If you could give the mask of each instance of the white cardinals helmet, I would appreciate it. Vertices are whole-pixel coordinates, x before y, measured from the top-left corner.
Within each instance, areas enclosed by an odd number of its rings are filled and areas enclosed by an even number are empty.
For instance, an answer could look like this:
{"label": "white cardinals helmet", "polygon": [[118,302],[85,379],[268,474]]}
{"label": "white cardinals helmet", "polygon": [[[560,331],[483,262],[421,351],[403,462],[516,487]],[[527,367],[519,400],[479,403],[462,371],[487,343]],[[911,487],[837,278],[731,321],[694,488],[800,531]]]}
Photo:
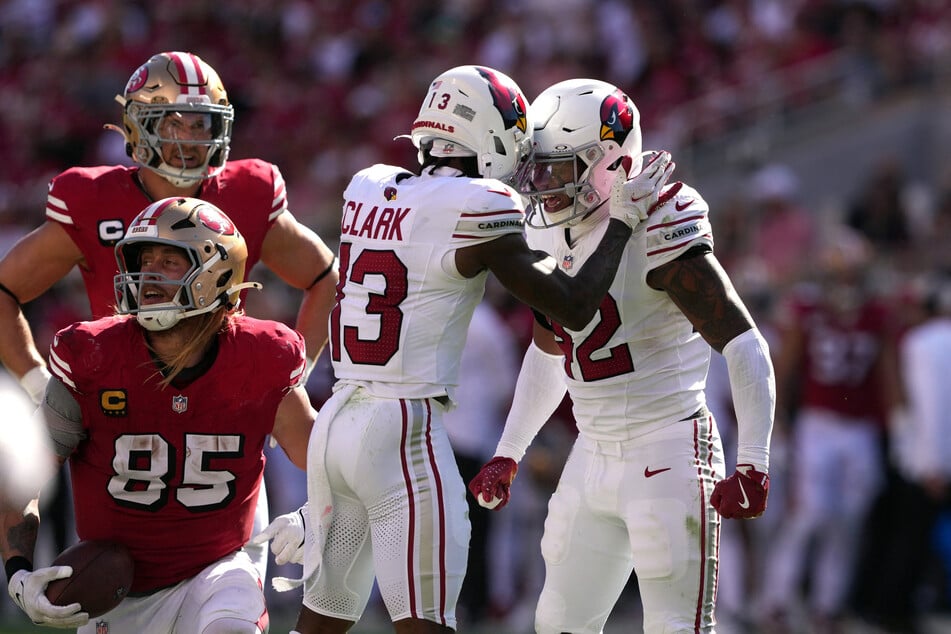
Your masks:
{"label": "white cardinals helmet", "polygon": [[[641,168],[642,141],[639,112],[628,95],[614,85],[594,79],[573,79],[554,84],[542,92],[529,107],[534,124],[532,168],[519,175],[518,189],[533,200],[526,221],[531,227],[549,227],[564,224],[573,225],[602,203],[610,200],[610,191],[622,158],[629,157],[633,160],[628,173],[637,174]],[[565,196],[570,202],[564,205]]]}
{"label": "white cardinals helmet", "polygon": [[515,82],[503,73],[487,67],[470,65],[452,68],[433,80],[409,135],[419,152],[420,164],[424,162],[426,151],[436,156],[477,156],[479,172],[483,177],[510,180],[531,151],[531,133],[524,94]]}

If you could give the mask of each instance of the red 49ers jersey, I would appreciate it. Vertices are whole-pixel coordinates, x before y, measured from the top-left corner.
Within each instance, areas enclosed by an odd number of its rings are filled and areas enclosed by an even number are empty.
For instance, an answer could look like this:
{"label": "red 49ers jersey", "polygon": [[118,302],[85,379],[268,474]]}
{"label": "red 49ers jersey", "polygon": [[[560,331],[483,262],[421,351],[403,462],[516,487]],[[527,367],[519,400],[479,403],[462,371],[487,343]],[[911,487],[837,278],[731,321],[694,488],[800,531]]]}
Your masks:
{"label": "red 49ers jersey", "polygon": [[69,459],[77,534],[82,539],[112,539],[129,546],[135,561],[134,593],[170,585],[193,576],[210,563],[241,548],[249,539],[265,461],[263,450],[266,435],[271,432],[277,407],[289,389],[299,383],[304,363],[304,342],[299,334],[283,324],[237,315],[219,338],[218,354],[210,368],[184,388],[160,387],[161,374],[147,349],[142,329],[131,316],[116,316],[70,326],[58,332],[51,347],[50,369],[71,391],[80,405],[86,436]]}
{"label": "red 49ers jersey", "polygon": [[[46,215],[48,220],[60,223],[83,254],[86,266],[81,268],[93,318],[111,315],[115,304],[113,278],[117,271],[114,246],[123,236],[130,221],[152,202],[132,177],[139,168],[120,166],[70,168],[50,181]],[[221,208],[234,221],[249,247],[245,276],[259,260],[264,237],[276,218],[287,209],[284,179],[276,165],[257,159],[228,161],[222,173],[203,182],[197,196]]]}
{"label": "red 49ers jersey", "polygon": [[883,386],[875,368],[882,354],[891,323],[888,308],[876,300],[867,300],[846,319],[824,305],[821,295],[809,287],[794,294],[782,309],[779,319],[801,331],[802,343],[801,390],[800,405],[819,408],[849,417],[882,421],[883,409]]}

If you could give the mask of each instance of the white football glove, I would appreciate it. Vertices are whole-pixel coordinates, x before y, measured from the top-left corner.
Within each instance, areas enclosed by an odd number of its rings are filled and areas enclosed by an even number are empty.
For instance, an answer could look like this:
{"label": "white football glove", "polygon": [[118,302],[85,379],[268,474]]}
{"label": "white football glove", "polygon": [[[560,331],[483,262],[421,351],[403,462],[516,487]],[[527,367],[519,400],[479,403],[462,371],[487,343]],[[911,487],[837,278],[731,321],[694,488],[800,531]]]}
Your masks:
{"label": "white football glove", "polygon": [[308,511],[306,502],[302,507],[292,512],[277,517],[264,529],[248,542],[253,545],[259,545],[271,541],[271,550],[275,557],[275,564],[282,565],[288,563],[302,564],[304,556],[305,528],[305,516]]}
{"label": "white football glove", "polygon": [[18,607],[25,612],[34,624],[40,624],[58,628],[75,628],[86,624],[89,619],[88,612],[83,612],[79,602],[64,606],[53,605],[46,596],[45,591],[51,581],[68,577],[72,574],[72,567],[67,566],[44,567],[34,571],[20,570],[13,574],[8,585],[9,594]]}
{"label": "white football glove", "polygon": [[628,178],[630,159],[626,158],[619,169],[614,184],[612,185],[609,215],[624,222],[633,229],[642,221],[647,219],[649,211],[656,205],[660,192],[667,183],[675,167],[669,152],[665,151],[656,152],[650,151],[642,154],[642,159],[649,157],[638,175]]}

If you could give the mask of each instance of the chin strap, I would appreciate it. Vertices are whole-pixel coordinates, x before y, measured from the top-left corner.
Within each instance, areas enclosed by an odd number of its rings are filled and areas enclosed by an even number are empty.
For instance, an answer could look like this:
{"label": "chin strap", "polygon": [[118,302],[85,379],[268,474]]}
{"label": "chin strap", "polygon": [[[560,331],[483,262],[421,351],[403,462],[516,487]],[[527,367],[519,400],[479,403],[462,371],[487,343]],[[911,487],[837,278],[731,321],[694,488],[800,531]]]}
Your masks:
{"label": "chin strap", "polygon": [[206,307],[182,311],[180,306],[161,307],[155,310],[139,310],[136,314],[137,321],[144,328],[151,331],[161,331],[170,329],[183,319],[189,318],[210,312],[224,306],[229,310],[236,310],[240,305],[240,291],[251,288],[259,290],[264,286],[258,282],[245,282],[231,287],[224,295],[238,294],[238,297],[233,304],[221,299],[217,300]]}
{"label": "chin strap", "polygon": [[[239,292],[245,289],[250,289],[261,290],[264,286],[258,282],[245,282],[234,286],[229,290],[229,294],[236,292]],[[229,304],[229,309],[236,309],[240,304],[240,295],[234,304]]]}

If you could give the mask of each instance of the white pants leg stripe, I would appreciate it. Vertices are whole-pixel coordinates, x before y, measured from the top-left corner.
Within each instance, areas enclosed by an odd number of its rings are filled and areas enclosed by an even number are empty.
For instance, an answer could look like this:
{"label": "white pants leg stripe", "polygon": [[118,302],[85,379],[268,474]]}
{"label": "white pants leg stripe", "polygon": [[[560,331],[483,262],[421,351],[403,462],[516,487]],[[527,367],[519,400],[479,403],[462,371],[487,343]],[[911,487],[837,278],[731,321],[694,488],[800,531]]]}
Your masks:
{"label": "white pants leg stripe", "polygon": [[[709,501],[712,492],[713,484],[709,478],[698,477],[701,525],[704,529],[699,531],[701,564],[700,569],[696,618],[695,626],[697,631],[701,631],[703,624],[710,621],[712,614],[705,614],[705,606],[711,606],[710,611],[715,604],[717,585],[717,561],[720,525],[715,511]],[[707,414],[694,419],[694,447],[699,473],[713,471],[714,423],[711,415]]]}

